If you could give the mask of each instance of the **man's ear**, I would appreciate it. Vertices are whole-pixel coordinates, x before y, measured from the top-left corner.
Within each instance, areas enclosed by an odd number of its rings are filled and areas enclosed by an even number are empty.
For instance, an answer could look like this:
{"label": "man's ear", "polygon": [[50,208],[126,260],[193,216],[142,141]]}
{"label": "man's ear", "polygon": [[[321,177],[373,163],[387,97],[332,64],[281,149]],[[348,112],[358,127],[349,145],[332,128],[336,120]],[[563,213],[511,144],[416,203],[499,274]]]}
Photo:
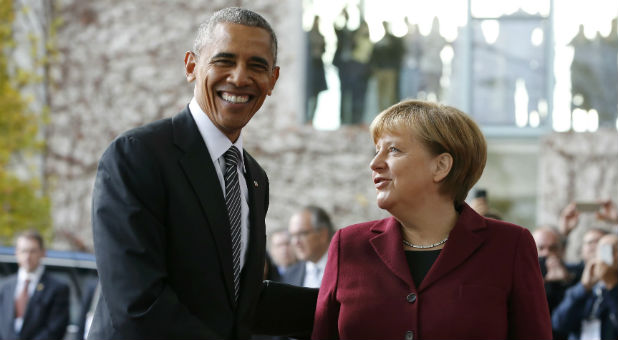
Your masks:
{"label": "man's ear", "polygon": [[273,71],[271,77],[271,85],[269,90],[267,94],[270,96],[271,95],[279,76],[280,67],[279,66],[275,66],[273,69]]}
{"label": "man's ear", "polygon": [[453,164],[453,156],[446,152],[439,155],[434,158],[434,182],[438,183],[442,181],[449,174]]}
{"label": "man's ear", "polygon": [[185,66],[185,75],[188,83],[195,81],[196,77],[194,73],[197,62],[197,58],[193,52],[191,51],[186,51],[184,60]]}

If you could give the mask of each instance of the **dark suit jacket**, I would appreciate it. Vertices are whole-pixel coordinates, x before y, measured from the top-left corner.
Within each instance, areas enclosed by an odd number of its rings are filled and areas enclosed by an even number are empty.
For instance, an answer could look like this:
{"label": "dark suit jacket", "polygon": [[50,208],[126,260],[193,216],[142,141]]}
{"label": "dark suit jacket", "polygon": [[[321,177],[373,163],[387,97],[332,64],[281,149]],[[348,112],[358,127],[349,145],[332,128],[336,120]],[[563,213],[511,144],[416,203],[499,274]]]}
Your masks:
{"label": "dark suit jacket", "polygon": [[14,329],[14,320],[15,316],[14,299],[15,290],[17,283],[17,275],[10,277],[0,291],[0,339],[63,339],[69,320],[69,287],[65,284],[55,279],[46,272],[44,272],[33,294],[29,299],[23,323],[22,328],[19,334],[15,334]]}
{"label": "dark suit jacket", "polygon": [[483,218],[465,204],[447,243],[419,287],[415,287],[403,249],[400,224],[393,218],[358,224],[339,230],[331,242],[328,261],[320,290],[312,338],[373,339],[419,338],[424,339],[550,339],[552,335],[549,315],[534,241],[528,230],[505,222]]}
{"label": "dark suit jacket", "polygon": [[303,284],[306,272],[306,265],[305,261],[300,261],[287,268],[283,275],[282,274],[281,282],[292,285],[298,286],[302,286]]}
{"label": "dark suit jacket", "polygon": [[[611,290],[607,290],[602,283],[598,283],[591,291],[587,291],[581,283],[578,283],[567,290],[564,300],[557,307],[552,315],[552,320],[554,328],[562,333],[568,334],[568,339],[581,339],[582,321],[591,316],[601,321],[601,339],[614,339],[618,338],[618,285]],[[597,289],[601,289],[601,296],[600,298],[593,292]],[[600,302],[596,307],[596,314],[592,315],[597,298]]]}
{"label": "dark suit jacket", "polygon": [[[187,107],[178,115],[130,131],[117,138],[102,155],[94,187],[92,216],[95,250],[102,292],[88,338],[92,339],[153,338],[204,338],[213,339],[248,338],[260,296],[281,298],[265,291],[276,284],[262,285],[265,254],[265,216],[268,206],[268,180],[264,171],[248,153],[244,152],[250,211],[249,243],[246,260],[241,276],[239,301],[235,303],[233,297],[232,250],[230,232],[223,193],[207,148]],[[311,309],[311,295],[315,298],[318,293],[312,292],[305,298],[306,308]]]}

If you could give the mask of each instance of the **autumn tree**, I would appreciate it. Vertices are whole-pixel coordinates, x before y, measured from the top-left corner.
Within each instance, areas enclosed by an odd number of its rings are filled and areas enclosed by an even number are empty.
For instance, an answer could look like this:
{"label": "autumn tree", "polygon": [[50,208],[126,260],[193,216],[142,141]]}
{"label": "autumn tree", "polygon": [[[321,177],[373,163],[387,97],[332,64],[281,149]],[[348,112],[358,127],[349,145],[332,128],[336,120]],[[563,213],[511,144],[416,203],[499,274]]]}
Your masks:
{"label": "autumn tree", "polygon": [[8,244],[17,231],[33,228],[47,234],[51,226],[49,198],[41,191],[40,170],[31,161],[39,156],[43,146],[39,133],[39,127],[42,123],[41,115],[37,115],[30,107],[30,99],[22,93],[23,88],[34,82],[39,81],[34,74],[21,69],[11,61],[11,53],[15,48],[16,44],[13,38],[13,24],[15,17],[14,1],[2,0],[0,4],[0,243]]}

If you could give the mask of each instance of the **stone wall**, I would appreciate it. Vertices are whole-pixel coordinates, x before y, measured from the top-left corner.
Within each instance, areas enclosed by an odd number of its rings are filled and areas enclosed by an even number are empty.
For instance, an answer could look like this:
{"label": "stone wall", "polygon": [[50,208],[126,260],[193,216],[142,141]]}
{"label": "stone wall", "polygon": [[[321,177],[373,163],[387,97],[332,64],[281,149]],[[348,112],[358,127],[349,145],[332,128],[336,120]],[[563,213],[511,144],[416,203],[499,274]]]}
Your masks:
{"label": "stone wall", "polygon": [[[168,1],[158,0],[116,1],[110,0],[93,2],[64,0],[57,9],[64,22],[58,33],[60,60],[53,70],[54,88],[52,106],[50,152],[47,170],[53,177],[53,218],[56,231],[67,231],[90,247],[92,243],[90,220],[91,192],[98,159],[105,147],[121,132],[154,120],[174,115],[186,105],[192,96],[192,86],[185,82],[183,64],[184,52],[190,49],[197,27],[215,10],[229,6],[243,6],[264,14],[278,34],[281,75],[273,94],[244,130],[245,148],[258,159],[269,174],[271,187],[270,209],[267,219],[267,229],[286,227],[288,218],[296,208],[306,204],[319,204],[331,213],[335,224],[341,226],[382,216],[375,204],[368,166],[373,148],[366,128],[347,128],[337,132],[320,132],[299,123],[303,105],[303,99],[301,1]],[[67,248],[72,246],[65,237],[56,237],[56,247]]]}
{"label": "stone wall", "polygon": [[[368,165],[373,153],[373,147],[366,126],[345,127],[335,131],[319,131],[300,123],[303,109],[303,36],[301,28],[301,1],[244,0],[228,1],[107,0],[92,2],[73,0],[56,1],[56,10],[63,23],[58,32],[59,59],[52,70],[49,152],[44,163],[51,181],[54,225],[58,235],[54,241],[55,248],[76,247],[66,236],[83,241],[88,249],[92,244],[90,217],[91,192],[98,159],[105,148],[117,135],[128,129],[158,119],[172,116],[186,105],[192,96],[192,86],[185,82],[183,66],[184,52],[191,48],[196,28],[215,10],[229,6],[242,6],[261,12],[272,24],[280,40],[279,60],[281,75],[274,92],[244,131],[246,149],[257,158],[269,174],[271,187],[270,207],[267,219],[267,229],[284,228],[293,211],[306,204],[321,204],[332,216],[337,227],[383,217],[387,214],[377,208]],[[593,134],[554,134],[542,140],[490,138],[488,165],[478,186],[489,189],[490,200],[503,209],[505,219],[533,228],[540,223],[555,223],[560,209],[570,200],[599,197],[618,197],[616,131]]]}
{"label": "stone wall", "polygon": [[[539,224],[557,225],[559,215],[561,211],[569,202],[582,201],[595,201],[599,199],[611,199],[618,204],[618,132],[612,129],[598,131],[594,133],[557,133],[549,135],[542,139],[540,147],[539,170],[539,198],[537,215]],[[579,256],[578,251],[584,231],[592,226],[610,227],[601,221],[597,221],[594,214],[582,213],[578,227],[570,234],[567,258],[573,260]]]}

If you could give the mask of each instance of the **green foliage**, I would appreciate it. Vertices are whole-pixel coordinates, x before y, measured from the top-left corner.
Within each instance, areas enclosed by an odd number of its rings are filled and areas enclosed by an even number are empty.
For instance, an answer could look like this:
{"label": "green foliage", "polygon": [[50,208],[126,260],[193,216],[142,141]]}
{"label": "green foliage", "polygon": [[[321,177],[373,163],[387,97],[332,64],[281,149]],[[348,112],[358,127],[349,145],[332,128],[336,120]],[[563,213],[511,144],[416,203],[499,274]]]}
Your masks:
{"label": "green foliage", "polygon": [[40,152],[43,143],[37,138],[40,119],[29,108],[29,102],[20,91],[21,87],[38,81],[28,72],[11,67],[8,56],[15,43],[12,38],[12,26],[15,14],[13,5],[13,1],[1,0],[0,5],[0,243],[9,243],[16,232],[26,229],[33,228],[45,233],[51,227],[50,216],[50,203],[48,198],[41,193],[39,181],[30,172],[24,162],[29,156]]}

